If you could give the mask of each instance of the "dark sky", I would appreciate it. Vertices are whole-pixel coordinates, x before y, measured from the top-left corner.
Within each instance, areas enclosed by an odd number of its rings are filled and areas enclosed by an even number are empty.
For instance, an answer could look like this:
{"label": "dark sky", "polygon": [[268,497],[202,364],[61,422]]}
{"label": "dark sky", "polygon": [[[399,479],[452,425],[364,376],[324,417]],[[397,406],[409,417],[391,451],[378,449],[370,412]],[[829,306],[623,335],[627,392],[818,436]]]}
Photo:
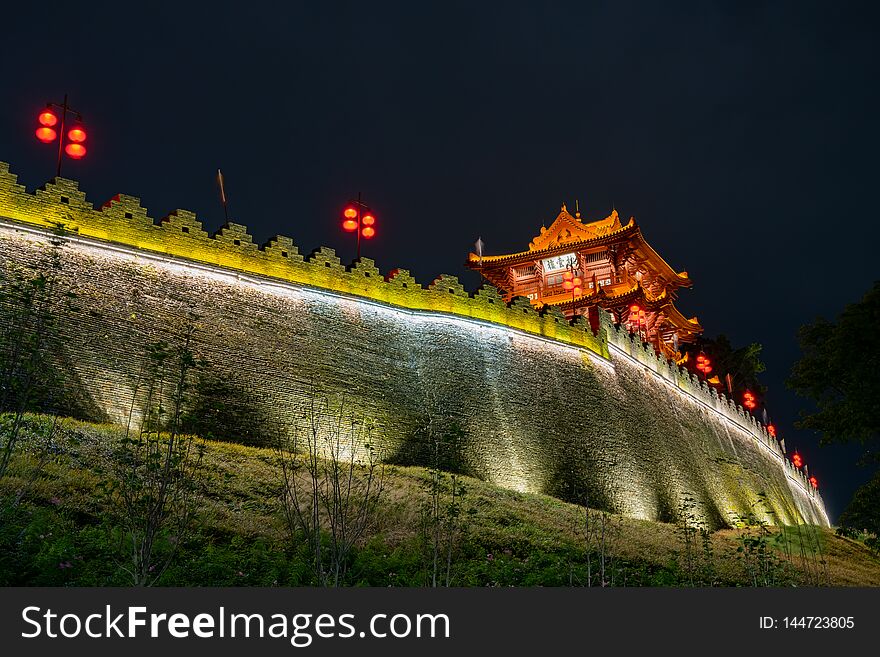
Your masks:
{"label": "dark sky", "polygon": [[586,219],[603,218],[614,205],[624,218],[635,215],[649,241],[675,267],[689,271],[696,287],[681,294],[679,308],[697,316],[710,334],[727,333],[736,344],[763,343],[770,410],[790,448],[797,447],[820,480],[829,510],[834,518],[870,473],[854,466],[857,449],[817,447],[817,438],[791,427],[804,403],[783,386],[798,352],[796,328],[820,315],[832,318],[848,303],[859,299],[878,276],[877,158],[878,144],[878,20],[869,7],[842,3],[674,3],[582,2],[443,3],[206,3],[199,9],[182,2],[144,9],[139,3],[20,3],[4,6],[0,155],[30,190],[54,175],[53,150],[33,138],[39,106],[68,92],[89,126],[89,156],[64,167],[97,206],[119,191],[138,196],[154,218],[178,208],[194,209],[211,232],[223,222],[214,176],[219,165],[227,178],[231,215],[261,242],[276,233],[291,235],[304,253],[326,244],[350,261],[354,241],[339,229],[337,217],[345,201],[360,190],[378,214],[378,237],[364,249],[383,271],[407,267],[425,284],[441,273],[456,273],[472,288],[477,282],[461,265],[478,234],[492,254],[524,249],[543,223],[553,221],[561,203],[578,201]]}

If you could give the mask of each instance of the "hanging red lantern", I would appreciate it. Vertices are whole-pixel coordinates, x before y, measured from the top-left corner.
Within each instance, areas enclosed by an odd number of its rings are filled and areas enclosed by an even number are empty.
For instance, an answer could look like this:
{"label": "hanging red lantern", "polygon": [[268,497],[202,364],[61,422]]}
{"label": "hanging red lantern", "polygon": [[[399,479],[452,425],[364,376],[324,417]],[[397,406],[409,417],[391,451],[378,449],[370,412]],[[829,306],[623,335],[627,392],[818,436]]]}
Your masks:
{"label": "hanging red lantern", "polygon": [[355,207],[350,206],[345,209],[343,214],[346,219],[355,219],[357,216],[357,211]]}
{"label": "hanging red lantern", "polygon": [[375,224],[375,218],[372,214],[368,214],[363,217],[361,221],[362,225],[367,226],[371,226]]}
{"label": "hanging red lantern", "polygon": [[87,150],[82,144],[76,143],[70,143],[65,146],[65,151],[67,155],[74,159],[79,159],[83,158],[86,154]]}
{"label": "hanging red lantern", "polygon": [[743,396],[743,405],[750,411],[756,408],[756,399],[753,393],[747,390]]}
{"label": "hanging red lantern", "polygon": [[87,137],[87,134],[82,125],[75,125],[68,133],[68,137],[69,141],[76,143],[81,143],[85,141]]}
{"label": "hanging red lantern", "polygon": [[58,122],[57,116],[51,109],[47,108],[40,113],[38,117],[38,120],[41,125],[49,127],[55,126]]}
{"label": "hanging red lantern", "polygon": [[49,143],[55,140],[57,136],[57,132],[50,127],[43,126],[36,129],[35,134],[38,140],[44,143]]}
{"label": "hanging red lantern", "polygon": [[375,234],[375,229],[371,226],[367,226],[362,229],[361,233],[363,237],[368,239],[372,238]]}
{"label": "hanging red lantern", "polygon": [[813,488],[816,489],[818,488],[818,482],[816,477],[812,475],[809,479],[809,481]]}
{"label": "hanging red lantern", "polygon": [[803,460],[799,453],[795,452],[792,456],[792,461],[793,465],[797,468],[801,468],[803,465]]}
{"label": "hanging red lantern", "polygon": [[775,438],[777,434],[776,432],[776,428],[773,424],[769,424],[768,426],[767,424],[767,431],[771,436]]}
{"label": "hanging red lantern", "polygon": [[357,230],[358,226],[357,221],[349,218],[344,220],[342,224],[343,229],[348,232],[352,232]]}

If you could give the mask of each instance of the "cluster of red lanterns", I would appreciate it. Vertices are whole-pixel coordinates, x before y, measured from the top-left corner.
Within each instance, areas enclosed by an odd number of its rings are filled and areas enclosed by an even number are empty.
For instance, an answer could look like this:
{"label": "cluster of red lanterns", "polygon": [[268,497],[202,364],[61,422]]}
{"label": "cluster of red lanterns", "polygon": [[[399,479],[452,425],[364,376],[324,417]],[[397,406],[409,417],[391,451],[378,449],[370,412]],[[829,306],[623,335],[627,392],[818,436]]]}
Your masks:
{"label": "cluster of red lanterns", "polygon": [[573,271],[567,271],[563,273],[563,288],[567,291],[571,291],[574,296],[578,296],[582,294],[582,279],[574,275]]}
{"label": "cluster of red lanterns", "polygon": [[[795,468],[800,469],[805,466],[803,459],[798,452],[794,452],[791,458],[792,463]],[[818,489],[818,479],[814,476],[810,476],[808,480],[810,484],[814,489]]]}
{"label": "cluster of red lanterns", "polygon": [[747,390],[743,395],[743,405],[750,411],[754,410],[757,405],[756,398],[754,394]]}
{"label": "cluster of red lanterns", "polygon": [[[67,132],[67,143],[63,150],[68,156],[74,159],[82,159],[86,154],[87,150],[84,144],[88,135],[79,119]],[[58,116],[51,107],[47,107],[38,114],[38,121],[40,125],[35,132],[37,139],[44,143],[50,143],[60,136],[54,127],[60,122]]]}
{"label": "cluster of red lanterns", "polygon": [[708,376],[713,370],[710,359],[702,353],[697,356],[696,363],[696,368],[705,375]]}
{"label": "cluster of red lanterns", "polygon": [[376,220],[372,214],[368,213],[359,218],[359,214],[358,210],[355,206],[351,205],[344,210],[343,215],[344,218],[342,224],[343,229],[348,232],[354,232],[360,230],[360,235],[365,238],[369,239],[375,236],[376,232],[375,228]]}

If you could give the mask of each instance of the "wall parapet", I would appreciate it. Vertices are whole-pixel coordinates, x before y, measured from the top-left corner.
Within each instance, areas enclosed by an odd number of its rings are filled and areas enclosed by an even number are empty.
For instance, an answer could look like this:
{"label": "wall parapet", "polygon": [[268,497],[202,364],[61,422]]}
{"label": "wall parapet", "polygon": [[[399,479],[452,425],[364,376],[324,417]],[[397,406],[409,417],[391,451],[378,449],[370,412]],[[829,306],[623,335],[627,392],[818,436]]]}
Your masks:
{"label": "wall parapet", "polygon": [[75,181],[57,177],[31,193],[19,184],[6,163],[0,161],[0,217],[43,230],[115,244],[150,253],[358,297],[411,310],[445,313],[501,325],[589,351],[609,361],[613,352],[645,367],[650,372],[752,436],[768,454],[779,462],[789,480],[822,503],[820,494],[811,486],[805,474],[794,467],[785,456],[784,448],[754,417],[726,395],[721,394],[694,375],[658,354],[652,347],[613,323],[610,314],[600,311],[599,330],[594,334],[582,316],[571,322],[554,306],[539,311],[523,296],[506,303],[497,289],[486,284],[471,296],[455,275],[441,275],[426,287],[416,281],[406,269],[393,269],[384,277],[371,259],[362,258],[345,267],[332,248],[321,247],[304,256],[290,237],[278,235],[258,246],[244,225],[228,222],[213,233],[208,233],[193,212],[178,209],[157,221],[149,216],[137,197],[119,194],[95,209]]}
{"label": "wall parapet", "polygon": [[383,277],[372,259],[362,258],[345,267],[332,248],[322,247],[303,257],[291,238],[278,235],[261,245],[256,244],[244,225],[228,222],[213,234],[208,233],[192,212],[178,209],[158,221],[151,219],[136,197],[119,194],[97,208],[87,201],[76,181],[57,177],[31,194],[19,184],[6,163],[0,162],[0,216],[19,222],[205,264],[365,298],[413,310],[444,312],[502,325],[589,350],[607,358],[608,354],[603,341],[582,324],[571,324],[556,310],[539,312],[524,299],[506,303],[494,287],[484,287],[473,295],[468,294],[456,276],[441,275],[426,287],[418,283],[406,270],[396,268]]}

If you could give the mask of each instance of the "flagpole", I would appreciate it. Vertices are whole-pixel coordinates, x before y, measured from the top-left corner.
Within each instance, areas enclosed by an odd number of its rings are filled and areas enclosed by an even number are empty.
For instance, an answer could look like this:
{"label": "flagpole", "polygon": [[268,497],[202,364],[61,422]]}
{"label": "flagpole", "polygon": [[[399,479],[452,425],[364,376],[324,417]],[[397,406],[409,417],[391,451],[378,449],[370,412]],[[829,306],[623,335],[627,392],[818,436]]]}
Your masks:
{"label": "flagpole", "polygon": [[229,221],[228,214],[227,199],[225,191],[224,179],[221,171],[218,167],[217,176],[220,188],[221,198],[222,205],[223,205],[225,220],[227,224]]}

